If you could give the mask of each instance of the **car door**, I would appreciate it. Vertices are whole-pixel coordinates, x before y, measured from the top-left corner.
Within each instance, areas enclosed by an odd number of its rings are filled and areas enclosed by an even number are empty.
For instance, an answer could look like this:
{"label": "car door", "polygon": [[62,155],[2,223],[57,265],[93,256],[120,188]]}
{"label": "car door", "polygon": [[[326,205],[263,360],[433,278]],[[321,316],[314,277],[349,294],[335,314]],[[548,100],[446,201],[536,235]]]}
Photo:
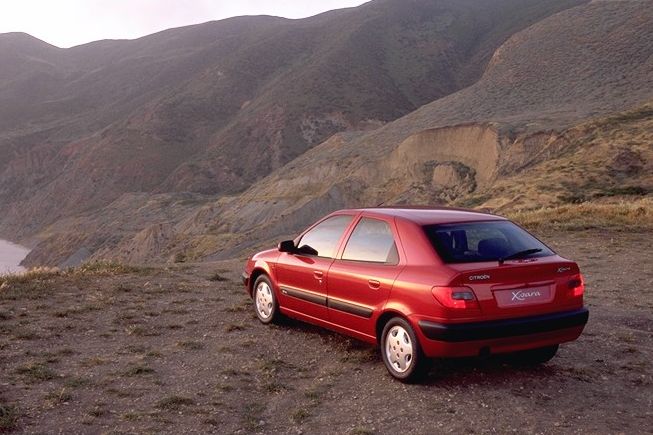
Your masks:
{"label": "car door", "polygon": [[375,336],[375,322],[388,297],[394,282],[404,264],[399,254],[395,227],[393,218],[383,219],[363,216],[357,222],[343,249],[339,259],[334,260],[328,274],[328,301],[329,321],[340,326],[366,335],[371,337]]}
{"label": "car door", "polygon": [[334,215],[323,220],[312,227],[296,240],[296,247],[310,246],[317,252],[317,256],[303,253],[281,253],[277,262],[276,274],[280,292],[279,302],[282,309],[295,312],[310,317],[326,321],[328,317],[327,308],[327,279],[329,268],[333,262],[344,235],[353,220],[354,215]]}

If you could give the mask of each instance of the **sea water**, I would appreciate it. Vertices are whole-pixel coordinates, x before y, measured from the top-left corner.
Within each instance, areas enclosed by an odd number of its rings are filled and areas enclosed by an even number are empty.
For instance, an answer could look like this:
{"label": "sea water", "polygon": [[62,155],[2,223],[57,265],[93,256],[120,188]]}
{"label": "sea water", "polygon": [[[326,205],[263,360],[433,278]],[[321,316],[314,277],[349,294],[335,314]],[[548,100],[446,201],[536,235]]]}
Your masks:
{"label": "sea water", "polygon": [[4,274],[21,272],[25,270],[20,264],[30,251],[29,249],[20,245],[4,240],[0,239],[0,275]]}

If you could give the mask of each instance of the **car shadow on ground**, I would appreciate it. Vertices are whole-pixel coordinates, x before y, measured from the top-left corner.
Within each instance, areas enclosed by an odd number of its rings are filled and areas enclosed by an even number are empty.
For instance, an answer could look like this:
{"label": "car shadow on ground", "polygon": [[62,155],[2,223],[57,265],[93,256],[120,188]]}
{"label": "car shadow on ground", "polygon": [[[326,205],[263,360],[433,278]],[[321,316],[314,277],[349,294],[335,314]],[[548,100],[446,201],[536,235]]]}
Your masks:
{"label": "car shadow on ground", "polygon": [[479,357],[436,359],[430,360],[430,370],[421,383],[425,385],[435,385],[443,387],[465,384],[491,384],[495,386],[513,384],[516,378],[534,380],[551,378],[559,375],[560,371],[550,363],[531,366],[522,365],[511,362],[509,355],[490,355],[492,356]]}
{"label": "car shadow on ground", "polygon": [[[517,375],[521,379],[527,378],[531,380],[544,379],[561,375],[561,370],[552,363],[542,364],[534,366],[523,365],[512,362],[509,355],[499,354],[480,357],[450,358],[444,359],[430,359],[427,364],[428,373],[420,380],[419,384],[444,387],[465,384],[493,383],[499,385],[512,383]],[[324,328],[286,317],[283,317],[274,327],[285,330],[290,329],[298,333],[320,338],[325,346],[329,345],[342,363],[351,362],[365,364],[375,364],[384,369],[382,358],[377,347]]]}

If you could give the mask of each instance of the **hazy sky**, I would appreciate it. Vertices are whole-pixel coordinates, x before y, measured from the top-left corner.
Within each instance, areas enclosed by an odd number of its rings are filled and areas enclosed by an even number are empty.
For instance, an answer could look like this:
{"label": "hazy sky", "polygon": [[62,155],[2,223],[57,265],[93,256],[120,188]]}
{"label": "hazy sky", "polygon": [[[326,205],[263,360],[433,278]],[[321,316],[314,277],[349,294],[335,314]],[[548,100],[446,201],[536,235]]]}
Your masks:
{"label": "hazy sky", "polygon": [[0,0],[0,33],[11,32],[25,32],[60,47],[67,47],[101,39],[135,38],[169,28],[198,23],[240,15],[256,15],[261,14],[297,18],[305,17],[329,10],[360,5],[368,0]]}

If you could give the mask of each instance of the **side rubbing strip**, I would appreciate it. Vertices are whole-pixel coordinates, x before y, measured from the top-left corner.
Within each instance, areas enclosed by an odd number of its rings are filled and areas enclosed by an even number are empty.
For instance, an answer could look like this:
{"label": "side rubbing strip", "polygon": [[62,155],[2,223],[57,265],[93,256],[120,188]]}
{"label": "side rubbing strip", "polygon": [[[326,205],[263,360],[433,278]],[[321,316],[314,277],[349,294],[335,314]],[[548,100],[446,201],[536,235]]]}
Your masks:
{"label": "side rubbing strip", "polygon": [[350,303],[342,301],[336,299],[328,298],[328,306],[329,308],[341,311],[358,316],[368,318],[372,317],[373,310],[369,308],[355,304]]}
{"label": "side rubbing strip", "polygon": [[280,287],[282,293],[289,296],[307,301],[313,303],[320,305],[327,306],[327,300],[326,296],[321,295],[314,293],[297,289],[286,287]]}

